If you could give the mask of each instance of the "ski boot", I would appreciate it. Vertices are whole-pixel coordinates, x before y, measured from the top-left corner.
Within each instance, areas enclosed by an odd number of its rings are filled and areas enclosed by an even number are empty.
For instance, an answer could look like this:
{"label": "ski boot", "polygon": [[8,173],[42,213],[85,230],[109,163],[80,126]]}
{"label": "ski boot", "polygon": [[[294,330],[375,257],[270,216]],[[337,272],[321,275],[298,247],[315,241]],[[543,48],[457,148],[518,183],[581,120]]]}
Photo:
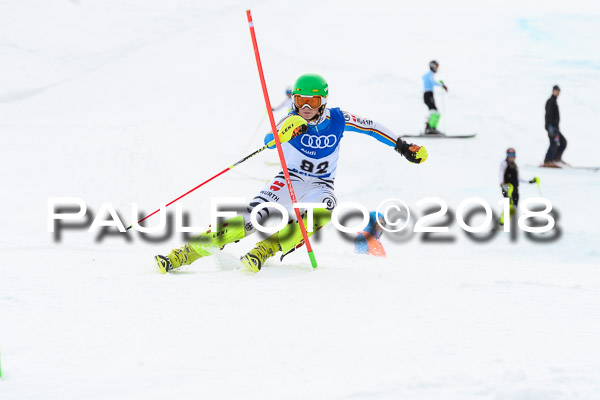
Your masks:
{"label": "ski boot", "polygon": [[553,161],[548,161],[550,162],[544,162],[541,166],[541,167],[548,168],[562,168],[561,165],[558,164]]}
{"label": "ski boot", "polygon": [[169,258],[162,255],[158,255],[154,257],[155,261],[159,270],[162,274],[165,274],[173,269],[173,265]]}
{"label": "ski boot", "polygon": [[155,261],[161,273],[165,274],[166,273],[183,265],[189,265],[196,260],[202,256],[192,249],[189,245],[186,245],[181,248],[172,250],[166,257],[161,255],[155,256]]}
{"label": "ski boot", "polygon": [[424,135],[433,135],[438,136],[442,135],[442,133],[436,129],[434,128],[429,127],[429,125],[427,125],[425,130]]}
{"label": "ski boot", "polygon": [[192,238],[187,245],[181,248],[172,250],[166,257],[161,255],[155,256],[155,261],[160,271],[164,274],[183,265],[188,265],[200,258],[211,255],[221,250],[227,244],[238,241],[245,236],[244,221],[243,216],[238,216],[229,219],[218,225],[216,229],[209,229],[205,232]]}
{"label": "ski boot", "polygon": [[[267,259],[273,256],[280,251],[282,252],[281,260],[287,255],[304,244],[304,240],[298,222],[296,221],[290,223],[280,231],[274,234],[268,238],[256,244],[256,247],[249,252],[240,259],[243,265],[244,265],[254,272],[258,272],[262,267]],[[331,211],[326,209],[314,209],[313,230],[307,233],[308,238],[328,223],[331,218]],[[307,217],[306,214],[303,218],[304,225],[307,226]]]}
{"label": "ski boot", "polygon": [[246,255],[242,256],[240,260],[242,264],[255,273],[259,271],[267,260],[281,250],[278,237],[278,233],[275,233],[274,235],[256,244],[255,248],[249,251]]}
{"label": "ski boot", "polygon": [[437,111],[433,111],[430,116],[427,122],[426,123],[425,131],[425,135],[441,135],[441,132],[437,130],[437,126],[441,115]]}

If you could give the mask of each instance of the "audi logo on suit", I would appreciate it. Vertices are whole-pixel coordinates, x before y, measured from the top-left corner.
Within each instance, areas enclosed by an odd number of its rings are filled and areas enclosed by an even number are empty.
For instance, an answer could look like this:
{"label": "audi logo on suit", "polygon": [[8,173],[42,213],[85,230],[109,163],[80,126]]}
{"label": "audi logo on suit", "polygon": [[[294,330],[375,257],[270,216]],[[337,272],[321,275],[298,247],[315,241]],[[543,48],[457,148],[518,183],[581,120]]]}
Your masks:
{"label": "audi logo on suit", "polygon": [[301,144],[306,147],[318,149],[322,149],[335,146],[337,142],[337,137],[332,134],[325,136],[318,136],[305,134],[301,136]]}

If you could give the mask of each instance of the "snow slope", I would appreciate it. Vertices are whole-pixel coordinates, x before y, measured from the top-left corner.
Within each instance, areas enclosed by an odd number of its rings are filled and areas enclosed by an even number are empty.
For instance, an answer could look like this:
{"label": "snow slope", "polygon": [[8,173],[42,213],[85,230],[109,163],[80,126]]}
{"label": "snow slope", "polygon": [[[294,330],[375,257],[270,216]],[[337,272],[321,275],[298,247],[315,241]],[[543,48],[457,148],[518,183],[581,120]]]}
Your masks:
{"label": "snow slope", "polygon": [[[600,165],[597,154],[600,139],[593,130],[600,73],[599,14],[588,2],[511,2],[493,7],[467,1],[447,3],[334,2],[221,1],[23,1],[0,3],[0,171],[4,185],[0,239],[0,399],[214,398],[281,399],[593,399],[600,389],[600,284],[599,173],[580,170],[542,170],[535,167],[544,156],[548,142],[543,127],[543,107],[553,84],[560,84],[561,127],[570,144],[564,158],[576,165]],[[335,187],[340,202],[358,201],[372,209],[389,197],[401,198],[420,217],[419,199],[434,196],[444,199],[453,211],[467,197],[481,197],[499,211],[498,167],[508,146],[515,147],[523,176],[540,176],[544,195],[559,213],[560,238],[545,244],[501,232],[485,243],[474,242],[453,222],[446,242],[425,242],[422,235],[383,235],[386,260],[353,255],[353,244],[328,225],[313,242],[320,269],[312,271],[306,252],[297,250],[282,261],[273,260],[257,275],[242,270],[237,260],[260,239],[256,236],[228,246],[223,253],[166,276],[155,272],[152,257],[184,243],[180,234],[152,244],[135,234],[103,237],[81,230],[66,230],[58,242],[47,229],[48,197],[82,197],[94,213],[107,201],[129,222],[131,202],[150,212],[263,145],[264,107],[244,10],[251,7],[272,102],[278,104],[297,75],[310,71],[323,74],[331,84],[329,104],[375,120],[402,134],[420,130],[426,113],[419,80],[432,57],[440,61],[439,77],[449,85],[449,94],[435,93],[443,114],[441,127],[451,133],[479,132],[473,140],[414,140],[426,146],[431,158],[423,165],[413,165],[367,136],[345,135]],[[278,171],[274,152],[255,157],[180,201],[195,225],[206,225],[212,197],[243,196],[248,200]],[[521,199],[538,195],[536,187],[523,185]]]}

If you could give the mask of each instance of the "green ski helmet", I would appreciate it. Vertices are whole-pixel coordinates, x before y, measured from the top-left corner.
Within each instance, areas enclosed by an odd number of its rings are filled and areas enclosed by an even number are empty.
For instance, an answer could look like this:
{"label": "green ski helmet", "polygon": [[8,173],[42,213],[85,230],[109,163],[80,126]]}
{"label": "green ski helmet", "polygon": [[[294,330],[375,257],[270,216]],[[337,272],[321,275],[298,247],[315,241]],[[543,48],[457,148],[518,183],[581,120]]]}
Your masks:
{"label": "green ski helmet", "polygon": [[[323,112],[327,103],[328,91],[328,85],[325,79],[320,75],[312,73],[308,73],[300,76],[296,81],[292,89],[292,95],[309,96],[321,96],[321,104],[319,108],[319,113],[316,115],[320,116]],[[299,111],[294,101],[293,107],[295,111]]]}

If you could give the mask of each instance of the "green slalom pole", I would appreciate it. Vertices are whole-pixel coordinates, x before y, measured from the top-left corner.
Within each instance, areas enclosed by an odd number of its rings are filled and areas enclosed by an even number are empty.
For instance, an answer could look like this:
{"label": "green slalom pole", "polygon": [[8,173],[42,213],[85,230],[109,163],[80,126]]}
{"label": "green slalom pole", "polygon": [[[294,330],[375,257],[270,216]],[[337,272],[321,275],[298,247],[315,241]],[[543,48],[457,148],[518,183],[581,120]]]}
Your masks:
{"label": "green slalom pole", "polygon": [[313,268],[317,268],[318,265],[317,264],[316,258],[313,251],[311,250],[312,251],[308,251],[309,258],[311,262],[311,264]]}

